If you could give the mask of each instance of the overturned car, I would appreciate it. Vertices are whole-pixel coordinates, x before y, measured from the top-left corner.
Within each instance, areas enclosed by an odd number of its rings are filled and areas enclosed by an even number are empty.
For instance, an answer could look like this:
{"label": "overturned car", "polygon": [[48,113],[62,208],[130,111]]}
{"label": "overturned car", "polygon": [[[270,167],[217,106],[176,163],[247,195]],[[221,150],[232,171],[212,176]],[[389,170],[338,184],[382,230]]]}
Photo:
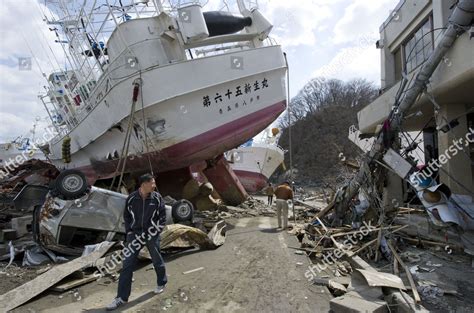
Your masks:
{"label": "overturned car", "polygon": [[[47,192],[43,205],[36,205],[33,212],[33,236],[35,241],[46,248],[60,253],[74,255],[81,254],[85,245],[94,244],[107,240],[111,241],[124,239],[125,233],[123,214],[127,195],[92,186],[79,198],[71,200],[66,199],[52,192]],[[192,223],[194,207],[188,200],[175,200],[169,197],[164,197],[165,201],[167,224],[180,223]]]}

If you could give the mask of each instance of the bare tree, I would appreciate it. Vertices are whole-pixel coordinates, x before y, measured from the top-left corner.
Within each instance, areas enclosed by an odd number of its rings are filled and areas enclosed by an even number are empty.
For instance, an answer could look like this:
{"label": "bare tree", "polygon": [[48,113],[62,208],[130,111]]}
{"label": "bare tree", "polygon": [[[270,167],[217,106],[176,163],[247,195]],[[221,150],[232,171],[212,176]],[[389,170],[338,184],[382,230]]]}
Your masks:
{"label": "bare tree", "polygon": [[[289,110],[291,119],[292,131],[292,146],[293,164],[299,171],[300,175],[318,181],[332,175],[336,175],[339,167],[339,154],[343,153],[346,157],[356,157],[358,153],[354,146],[347,138],[349,126],[357,123],[357,111],[370,102],[377,96],[378,90],[373,84],[363,79],[356,79],[346,82],[334,79],[316,78],[309,81],[290,102]],[[286,113],[280,120],[280,126],[283,130],[279,144],[286,149],[289,149],[288,124],[288,117]]]}

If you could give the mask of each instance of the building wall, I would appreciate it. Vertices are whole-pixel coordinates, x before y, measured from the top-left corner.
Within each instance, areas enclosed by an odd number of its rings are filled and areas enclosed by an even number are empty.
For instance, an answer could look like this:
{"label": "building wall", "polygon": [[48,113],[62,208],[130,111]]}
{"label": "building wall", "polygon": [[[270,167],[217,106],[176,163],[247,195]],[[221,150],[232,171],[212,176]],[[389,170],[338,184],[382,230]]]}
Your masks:
{"label": "building wall", "polygon": [[[456,139],[464,137],[468,132],[468,121],[466,113],[474,108],[474,59],[473,55],[474,39],[469,39],[469,33],[465,32],[457,39],[431,77],[428,90],[435,100],[440,109],[436,110],[430,98],[425,95],[421,96],[412,108],[403,124],[404,131],[420,131],[427,126],[434,129],[438,144],[437,150],[440,155],[449,149]],[[374,133],[376,129],[388,116],[394,104],[401,77],[400,62],[403,58],[398,51],[403,51],[404,46],[425,21],[430,20],[434,35],[432,39],[434,48],[438,44],[442,31],[437,29],[447,25],[455,0],[402,0],[393,11],[380,28],[380,36],[379,47],[381,51],[381,79],[382,95],[358,112],[359,130],[364,134]],[[474,191],[473,175],[474,171],[473,154],[468,149],[474,150],[472,145],[451,158],[440,170],[440,180],[448,185],[454,193],[467,194]],[[458,119],[459,125],[446,133],[436,130],[445,125],[454,118]],[[409,81],[416,73],[419,67],[408,74]]]}
{"label": "building wall", "polygon": [[[380,28],[380,41],[384,44],[381,52],[382,70],[381,85],[382,89],[389,88],[399,81],[400,77],[396,77],[395,72],[395,52],[405,44],[408,39],[420,25],[424,21],[432,15],[433,29],[445,27],[448,21],[452,6],[456,0],[402,0],[397,7],[393,10],[391,15]],[[440,30],[434,31],[435,47],[438,42],[436,39],[442,31]],[[464,54],[467,60],[468,55]]]}
{"label": "building wall", "polygon": [[[465,138],[469,131],[466,112],[468,108],[464,103],[452,103],[442,105],[438,117],[438,126],[445,126],[447,122],[457,118],[459,125],[445,133],[439,130],[438,133],[438,163],[442,165],[439,171],[441,182],[449,186],[452,192],[458,194],[468,194],[474,192],[474,186],[472,170],[473,170],[472,164],[473,158],[470,150],[472,146]],[[444,158],[449,159],[443,162]],[[446,157],[442,157],[443,153]],[[441,163],[445,163],[443,166]]]}
{"label": "building wall", "polygon": [[402,0],[392,12],[389,17],[380,28],[380,41],[384,44],[381,52],[382,68],[381,87],[384,89],[393,86],[398,79],[395,76],[395,66],[394,53],[400,46],[407,36],[412,33],[414,29],[418,26],[420,22],[428,16],[432,10],[431,1],[429,0]]}

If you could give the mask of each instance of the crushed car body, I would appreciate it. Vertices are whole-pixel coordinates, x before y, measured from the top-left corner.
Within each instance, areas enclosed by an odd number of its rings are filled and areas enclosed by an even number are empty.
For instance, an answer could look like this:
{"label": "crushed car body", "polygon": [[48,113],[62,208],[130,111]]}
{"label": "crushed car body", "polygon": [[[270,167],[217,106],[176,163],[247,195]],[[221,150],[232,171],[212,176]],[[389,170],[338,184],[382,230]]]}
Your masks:
{"label": "crushed car body", "polygon": [[[86,194],[76,200],[65,200],[50,193],[46,197],[44,204],[40,206],[36,206],[34,210],[33,225],[34,240],[44,247],[64,254],[77,255],[81,254],[85,245],[93,244],[107,240],[120,240],[124,238],[125,232],[123,214],[127,197],[126,195],[93,186]],[[166,196],[165,201],[167,224],[192,222],[193,208],[191,203],[185,200],[175,200]]]}

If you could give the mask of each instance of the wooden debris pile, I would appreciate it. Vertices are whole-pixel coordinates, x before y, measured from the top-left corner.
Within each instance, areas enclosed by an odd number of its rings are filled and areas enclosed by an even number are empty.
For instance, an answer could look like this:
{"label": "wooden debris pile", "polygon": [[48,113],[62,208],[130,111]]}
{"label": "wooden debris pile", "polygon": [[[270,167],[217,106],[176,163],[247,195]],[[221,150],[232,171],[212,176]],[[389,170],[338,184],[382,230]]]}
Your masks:
{"label": "wooden debris pile", "polygon": [[344,224],[332,227],[332,218],[323,205],[318,207],[297,199],[300,212],[305,211],[315,215],[312,219],[308,214],[296,213],[296,221],[289,232],[295,235],[301,243],[300,247],[289,247],[307,254],[313,263],[304,274],[308,280],[314,284],[326,286],[335,298],[331,302],[331,309],[336,312],[348,312],[352,309],[370,312],[428,312],[422,305],[429,304],[430,300],[438,306],[445,296],[460,295],[455,286],[443,286],[441,279],[424,279],[424,274],[429,274],[436,270],[429,262],[422,266],[420,255],[429,253],[462,255],[462,247],[453,235],[435,236],[433,230],[429,228],[425,210],[418,207],[398,207],[390,219],[382,219],[366,216],[361,219],[359,224]]}

